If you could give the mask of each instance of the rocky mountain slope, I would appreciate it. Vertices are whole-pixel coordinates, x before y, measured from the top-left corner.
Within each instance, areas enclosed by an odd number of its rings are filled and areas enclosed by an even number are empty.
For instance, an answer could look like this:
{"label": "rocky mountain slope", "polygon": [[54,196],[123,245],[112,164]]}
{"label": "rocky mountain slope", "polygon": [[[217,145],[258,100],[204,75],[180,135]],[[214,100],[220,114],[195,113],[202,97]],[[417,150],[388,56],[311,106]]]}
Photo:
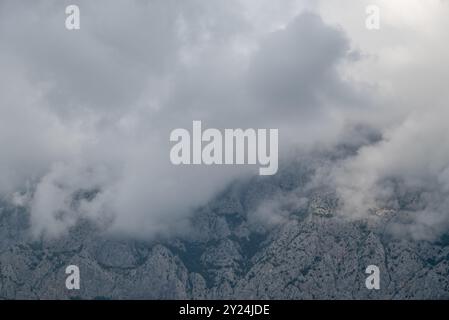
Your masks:
{"label": "rocky mountain slope", "polygon": [[[192,228],[187,235],[148,241],[116,238],[106,234],[96,226],[83,220],[64,237],[51,240],[30,238],[27,210],[3,203],[0,208],[0,298],[43,299],[223,299],[247,298],[252,299],[388,299],[449,299],[449,237],[442,237],[434,241],[417,241],[392,236],[388,229],[401,217],[399,212],[382,211],[371,219],[351,221],[338,216],[334,212],[338,202],[331,191],[324,188],[304,188],[310,174],[310,170],[296,166],[284,170],[272,178],[258,178],[234,184],[192,217]],[[77,265],[81,273],[81,290],[67,290],[65,286],[65,267],[71,264]],[[372,264],[379,266],[381,274],[380,290],[369,290],[365,288],[366,267]]]}

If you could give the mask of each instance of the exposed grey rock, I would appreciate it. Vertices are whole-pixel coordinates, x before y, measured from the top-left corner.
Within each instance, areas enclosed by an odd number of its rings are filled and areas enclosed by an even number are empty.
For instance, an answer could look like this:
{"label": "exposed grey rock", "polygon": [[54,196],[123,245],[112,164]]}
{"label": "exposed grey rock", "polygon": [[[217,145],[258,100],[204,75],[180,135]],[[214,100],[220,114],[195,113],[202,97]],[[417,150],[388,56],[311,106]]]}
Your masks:
{"label": "exposed grey rock", "polygon": [[[388,232],[390,226],[402,219],[402,212],[390,210],[375,210],[371,218],[364,220],[346,220],[334,213],[338,202],[331,190],[315,188],[311,190],[301,189],[307,179],[307,170],[296,169],[281,172],[282,177],[264,178],[258,177],[244,184],[235,184],[192,217],[192,236],[166,240],[141,241],[111,238],[87,222],[81,222],[65,236],[55,240],[35,239],[29,236],[28,213],[24,210],[0,204],[0,298],[46,299],[210,299],[246,298],[251,299],[411,299],[424,298],[449,299],[449,242],[446,236],[431,242],[395,237]],[[248,220],[248,213],[253,211],[262,203],[271,199],[285,199],[278,194],[288,194],[306,201],[306,205],[289,212],[288,221],[270,226],[257,226]],[[69,291],[65,287],[65,267],[71,264],[79,266],[81,273],[81,289]],[[381,290],[367,290],[365,286],[365,268],[372,264],[379,266],[381,273]],[[283,208],[288,211],[292,207],[287,204]]]}

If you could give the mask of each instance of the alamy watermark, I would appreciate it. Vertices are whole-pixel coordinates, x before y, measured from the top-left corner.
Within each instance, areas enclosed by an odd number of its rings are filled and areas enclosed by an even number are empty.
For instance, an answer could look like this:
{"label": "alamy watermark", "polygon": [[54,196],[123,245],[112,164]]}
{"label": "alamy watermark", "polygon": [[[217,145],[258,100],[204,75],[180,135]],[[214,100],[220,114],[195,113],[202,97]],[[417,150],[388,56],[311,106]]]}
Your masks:
{"label": "alamy watermark", "polygon": [[70,265],[66,267],[65,272],[68,276],[66,279],[65,284],[67,289],[70,290],[79,290],[80,288],[80,271],[78,266],[74,265]]}
{"label": "alamy watermark", "polygon": [[259,175],[274,175],[278,170],[278,129],[224,129],[224,132],[214,128],[209,128],[203,131],[201,121],[193,121],[192,128],[192,135],[188,130],[180,128],[172,131],[170,135],[170,142],[177,142],[172,148],[170,152],[170,160],[175,165],[188,165],[192,164],[197,165],[203,164],[208,165],[241,165],[246,164],[253,165],[260,164]]}
{"label": "alamy watermark", "polygon": [[370,275],[366,278],[365,284],[366,288],[370,290],[374,290],[372,289],[379,290],[380,288],[380,270],[378,266],[374,265],[370,265],[366,268],[365,273]]}
{"label": "alamy watermark", "polygon": [[379,30],[380,28],[380,10],[379,6],[375,5],[370,5],[366,7],[366,12],[367,16],[365,21],[365,25],[368,30]]}
{"label": "alamy watermark", "polygon": [[67,30],[79,30],[80,28],[80,10],[78,6],[76,5],[69,5],[68,7],[67,5],[65,12],[67,16],[65,21],[65,25]]}

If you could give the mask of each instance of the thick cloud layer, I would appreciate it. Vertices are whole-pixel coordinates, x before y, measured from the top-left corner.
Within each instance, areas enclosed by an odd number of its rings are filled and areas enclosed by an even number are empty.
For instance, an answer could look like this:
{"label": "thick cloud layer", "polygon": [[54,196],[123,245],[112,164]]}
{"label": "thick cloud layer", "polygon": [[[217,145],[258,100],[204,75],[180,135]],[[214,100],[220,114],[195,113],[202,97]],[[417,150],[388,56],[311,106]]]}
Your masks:
{"label": "thick cloud layer", "polygon": [[[449,70],[448,45],[442,41],[449,24],[446,18],[449,11],[449,3],[445,1],[430,1],[425,3],[418,1],[377,1],[382,13],[382,24],[378,34],[374,36],[356,28],[352,29],[362,51],[371,53],[372,58],[364,59],[359,66],[357,77],[363,77],[373,83],[377,83],[383,94],[389,98],[385,108],[373,122],[382,134],[382,139],[377,143],[366,146],[360,149],[357,155],[348,159],[334,168],[331,175],[343,204],[342,212],[356,217],[366,216],[369,211],[381,209],[386,210],[402,211],[413,219],[406,227],[397,226],[400,233],[405,232],[416,238],[432,239],[447,231],[449,224],[448,190],[447,185],[449,181],[447,174],[449,162],[448,144],[447,107],[449,96],[444,84],[448,82]],[[352,1],[342,2],[342,9],[332,8],[334,18],[335,12],[354,5]],[[354,19],[349,18],[344,20],[347,28],[354,25]],[[363,7],[369,3],[363,1],[357,5]],[[332,5],[327,4],[327,10],[331,9]]]}
{"label": "thick cloud layer", "polygon": [[113,232],[142,237],[150,237],[188,231],[188,218],[197,207],[203,205],[233,180],[257,174],[256,167],[175,167],[169,161],[169,132],[176,128],[191,128],[192,120],[201,120],[205,126],[220,128],[279,128],[281,164],[297,151],[328,148],[356,138],[344,133],[355,125],[369,126],[382,133],[383,139],[377,144],[364,147],[357,155],[329,169],[331,179],[343,200],[344,212],[359,216],[373,207],[391,205],[392,194],[383,189],[383,181],[398,177],[409,187],[434,188],[432,194],[441,201],[432,204],[432,221],[449,220],[444,212],[445,172],[449,157],[446,147],[444,117],[447,98],[443,82],[448,77],[447,46],[441,40],[447,23],[442,17],[448,13],[447,3],[433,0],[423,8],[415,0],[402,3],[417,19],[402,19],[400,10],[385,1],[378,1],[384,16],[380,30],[373,34],[364,28],[364,2],[344,1],[337,6],[333,1],[224,1],[94,1],[75,1],[81,9],[81,31],[65,30],[65,6],[74,2],[35,1],[28,3],[4,0],[0,4],[0,147],[0,194],[30,208],[34,235],[58,236],[81,219],[89,219],[102,224]]}

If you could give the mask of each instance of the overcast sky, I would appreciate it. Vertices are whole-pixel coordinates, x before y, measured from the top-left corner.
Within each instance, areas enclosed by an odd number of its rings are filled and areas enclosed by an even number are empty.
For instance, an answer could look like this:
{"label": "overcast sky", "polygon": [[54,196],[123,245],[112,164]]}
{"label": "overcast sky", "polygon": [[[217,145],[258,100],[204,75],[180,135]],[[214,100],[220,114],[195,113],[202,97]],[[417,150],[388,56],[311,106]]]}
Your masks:
{"label": "overcast sky", "polygon": [[[449,46],[446,40],[449,27],[449,2],[441,0],[330,0],[308,1],[304,0],[148,1],[20,1],[0,0],[0,195],[30,208],[34,233],[58,236],[83,217],[98,221],[112,221],[111,231],[146,237],[169,234],[184,229],[191,211],[208,201],[234,179],[254,175],[258,170],[246,167],[174,167],[169,160],[169,132],[176,128],[190,128],[193,120],[201,120],[205,126],[221,128],[278,128],[280,137],[280,163],[285,163],[293,150],[308,152],[316,148],[330,148],[351,138],[345,131],[355,125],[370,126],[381,133],[382,141],[362,148],[358,154],[328,169],[329,180],[343,200],[343,214],[362,216],[372,207],[391,206],[392,191],[385,187],[384,181],[393,178],[401,180],[405,188],[422,188],[428,193],[421,213],[417,213],[416,233],[424,236],[449,224],[449,134],[448,118]],[[81,30],[69,31],[65,28],[65,6],[77,3],[81,12]],[[381,18],[380,30],[370,31],[365,26],[365,7],[370,4],[379,5]],[[99,190],[95,197],[73,209],[72,198],[80,190]]]}

